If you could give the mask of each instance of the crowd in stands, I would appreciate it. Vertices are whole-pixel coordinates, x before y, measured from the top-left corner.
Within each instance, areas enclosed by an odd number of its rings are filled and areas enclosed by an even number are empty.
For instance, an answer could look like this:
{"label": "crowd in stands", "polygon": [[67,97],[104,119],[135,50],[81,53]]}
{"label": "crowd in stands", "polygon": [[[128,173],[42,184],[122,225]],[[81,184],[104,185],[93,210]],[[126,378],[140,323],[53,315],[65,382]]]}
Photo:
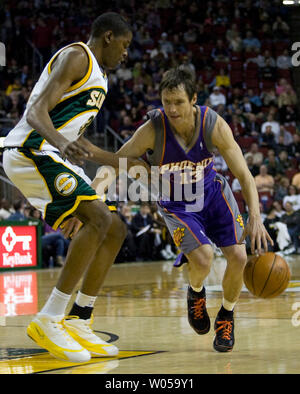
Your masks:
{"label": "crowd in stands", "polygon": [[[7,42],[7,67],[0,69],[0,136],[5,136],[22,114],[35,80],[29,62],[25,64],[16,47],[26,46],[26,40],[30,40],[39,51],[43,58],[44,66],[58,48],[75,41],[87,41],[90,23],[100,13],[109,10],[118,10],[132,22],[134,33],[128,61],[115,71],[109,73],[109,91],[101,112],[98,133],[103,132],[103,125],[108,124],[125,142],[144,121],[146,113],[151,109],[161,105],[158,90],[158,86],[164,71],[173,66],[182,64],[193,72],[197,81],[198,105],[208,105],[227,121],[237,142],[240,146],[258,188],[262,216],[275,242],[274,250],[289,250],[299,253],[300,164],[299,106],[299,100],[293,87],[289,15],[288,10],[279,0],[245,1],[220,1],[160,0],[143,3],[136,0],[111,2],[91,0],[66,3],[62,1],[15,1],[14,7],[7,6],[0,16],[4,22],[1,41]],[[176,251],[152,204],[138,208],[138,215],[130,203],[124,202],[119,205],[119,213],[128,226],[128,236],[119,257],[120,261],[131,260],[136,256],[141,259],[172,258]],[[232,188],[242,214],[247,216],[247,209],[238,180],[233,177],[222,157],[215,151],[215,165],[219,172],[226,176]],[[2,119],[11,119],[9,126]]]}

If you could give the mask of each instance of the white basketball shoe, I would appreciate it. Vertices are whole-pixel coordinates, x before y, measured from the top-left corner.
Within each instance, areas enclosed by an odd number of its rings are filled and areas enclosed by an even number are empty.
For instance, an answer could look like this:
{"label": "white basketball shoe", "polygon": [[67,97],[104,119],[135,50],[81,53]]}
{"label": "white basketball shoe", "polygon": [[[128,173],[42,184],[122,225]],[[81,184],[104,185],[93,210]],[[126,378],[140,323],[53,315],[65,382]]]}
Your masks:
{"label": "white basketball shoe", "polygon": [[62,322],[64,316],[55,316],[55,317],[45,314],[38,314],[27,328],[27,335],[41,347],[49,351],[50,354],[57,358],[62,360],[81,363],[89,361],[91,357],[89,351],[84,348],[69,335],[63,326]]}
{"label": "white basketball shoe", "polygon": [[83,347],[89,351],[92,356],[99,357],[114,357],[118,355],[119,351],[117,347],[104,341],[100,337],[96,335],[92,329],[93,318],[85,320],[81,319],[77,316],[66,316],[63,321],[63,325],[70,336]]}

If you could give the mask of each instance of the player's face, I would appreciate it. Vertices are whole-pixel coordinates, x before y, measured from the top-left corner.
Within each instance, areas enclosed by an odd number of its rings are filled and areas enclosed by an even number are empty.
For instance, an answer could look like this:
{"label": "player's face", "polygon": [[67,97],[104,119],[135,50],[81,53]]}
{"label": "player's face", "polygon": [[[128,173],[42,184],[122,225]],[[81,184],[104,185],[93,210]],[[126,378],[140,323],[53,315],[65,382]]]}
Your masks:
{"label": "player's face", "polygon": [[132,38],[132,34],[133,33],[129,32],[124,35],[120,36],[115,36],[111,33],[110,39],[105,52],[104,62],[104,66],[110,69],[114,69],[119,66],[121,62],[125,61],[128,55],[128,48],[131,42]]}
{"label": "player's face", "polygon": [[177,130],[181,125],[185,125],[191,121],[193,112],[193,107],[196,102],[196,94],[191,101],[185,90],[183,85],[180,85],[176,88],[171,90],[165,89],[162,91],[162,95],[161,99],[167,117],[172,126],[174,126]]}

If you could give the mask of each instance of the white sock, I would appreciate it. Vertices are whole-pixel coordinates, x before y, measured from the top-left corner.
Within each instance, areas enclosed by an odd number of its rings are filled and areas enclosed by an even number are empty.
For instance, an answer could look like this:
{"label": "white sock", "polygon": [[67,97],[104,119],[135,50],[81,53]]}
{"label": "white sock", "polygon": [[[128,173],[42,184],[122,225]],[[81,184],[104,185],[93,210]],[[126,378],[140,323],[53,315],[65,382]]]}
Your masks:
{"label": "white sock", "polygon": [[78,292],[75,302],[78,306],[83,307],[93,307],[95,302],[97,298],[97,296],[89,296],[84,294],[79,291]]}
{"label": "white sock", "polygon": [[193,291],[197,292],[201,292],[203,288],[203,284],[200,288],[194,287],[191,285],[191,287],[193,290]]}
{"label": "white sock", "polygon": [[223,296],[223,300],[222,304],[225,309],[229,311],[232,311],[233,310],[236,303],[237,302],[233,302],[233,303],[226,300],[225,299]]}
{"label": "white sock", "polygon": [[64,315],[65,313],[66,308],[71,297],[71,295],[66,294],[60,291],[55,287],[52,292],[46,303],[40,312],[40,313],[44,313],[53,316]]}

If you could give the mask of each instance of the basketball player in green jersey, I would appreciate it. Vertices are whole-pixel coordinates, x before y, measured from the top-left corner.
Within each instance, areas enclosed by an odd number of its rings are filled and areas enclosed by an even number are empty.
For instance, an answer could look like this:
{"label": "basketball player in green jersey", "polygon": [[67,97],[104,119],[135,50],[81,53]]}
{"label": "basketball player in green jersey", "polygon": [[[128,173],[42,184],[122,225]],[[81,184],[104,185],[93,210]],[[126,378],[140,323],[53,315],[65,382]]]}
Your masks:
{"label": "basketball player in green jersey", "polygon": [[[92,355],[101,356],[116,356],[119,352],[116,346],[108,344],[95,335],[91,328],[92,320],[91,312],[97,295],[106,275],[116,256],[126,236],[126,230],[117,215],[111,213],[107,205],[101,201],[81,168],[76,165],[88,160],[117,167],[119,163],[119,156],[102,150],[89,142],[83,135],[84,130],[91,122],[99,111],[107,93],[107,79],[105,69],[115,69],[127,56],[127,50],[132,39],[131,28],[123,17],[115,13],[106,13],[98,17],[93,24],[90,38],[87,44],[81,42],[71,44],[57,52],[47,64],[33,90],[23,117],[5,139],[3,160],[6,173],[33,206],[41,211],[46,222],[56,229],[72,216],[76,217],[84,224],[73,238],[69,248],[65,263],[57,283],[46,303],[27,328],[27,333],[37,344],[46,349],[54,356],[60,359],[76,362],[88,361]],[[82,285],[71,311],[68,320],[65,315],[66,308],[77,283],[83,277]],[[136,163],[135,159],[130,161],[129,166]]]}

